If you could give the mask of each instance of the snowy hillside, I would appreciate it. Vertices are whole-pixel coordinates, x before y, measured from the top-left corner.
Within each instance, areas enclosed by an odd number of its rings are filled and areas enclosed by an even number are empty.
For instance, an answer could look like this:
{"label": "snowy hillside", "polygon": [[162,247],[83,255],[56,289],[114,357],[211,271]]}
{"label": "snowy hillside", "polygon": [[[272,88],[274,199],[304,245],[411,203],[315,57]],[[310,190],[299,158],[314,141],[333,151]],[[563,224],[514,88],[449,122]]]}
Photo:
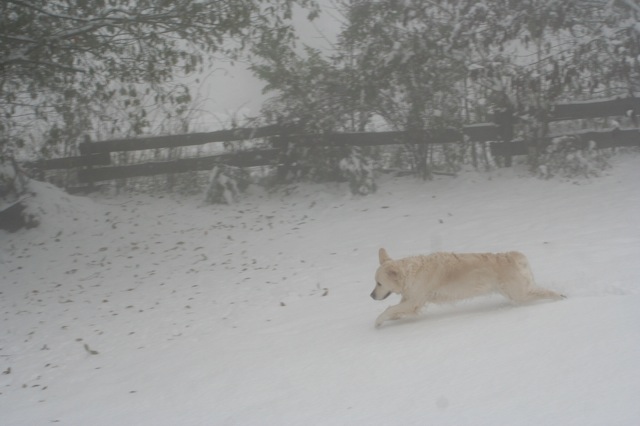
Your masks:
{"label": "snowy hillside", "polygon": [[[40,228],[0,234],[0,424],[5,425],[457,425],[640,425],[640,189],[640,155],[615,158],[614,167],[601,178],[577,181],[539,180],[510,168],[487,173],[470,172],[425,182],[408,178],[382,178],[377,194],[359,198],[348,195],[348,188],[335,185],[298,186],[289,195],[254,192],[232,206],[203,206],[198,198],[131,196],[80,198],[66,195],[42,183],[32,205],[47,212]],[[375,330],[374,318],[397,299],[371,300],[378,247],[386,247],[393,258],[439,250],[467,252],[520,250],[528,256],[539,285],[567,294],[567,300],[515,307],[497,295],[447,306],[429,306],[418,319],[389,323]]]}

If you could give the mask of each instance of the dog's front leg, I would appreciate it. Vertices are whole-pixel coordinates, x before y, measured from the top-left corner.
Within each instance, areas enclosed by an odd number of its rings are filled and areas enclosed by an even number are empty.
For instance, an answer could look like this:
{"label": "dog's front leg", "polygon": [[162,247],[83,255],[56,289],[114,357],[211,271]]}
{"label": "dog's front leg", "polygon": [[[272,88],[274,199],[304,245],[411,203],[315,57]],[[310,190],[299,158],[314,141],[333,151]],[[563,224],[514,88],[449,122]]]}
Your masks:
{"label": "dog's front leg", "polygon": [[408,301],[403,300],[399,304],[388,307],[385,311],[378,316],[375,322],[376,328],[379,328],[385,321],[390,320],[397,320],[403,317],[410,315],[417,315],[419,307],[412,303]]}

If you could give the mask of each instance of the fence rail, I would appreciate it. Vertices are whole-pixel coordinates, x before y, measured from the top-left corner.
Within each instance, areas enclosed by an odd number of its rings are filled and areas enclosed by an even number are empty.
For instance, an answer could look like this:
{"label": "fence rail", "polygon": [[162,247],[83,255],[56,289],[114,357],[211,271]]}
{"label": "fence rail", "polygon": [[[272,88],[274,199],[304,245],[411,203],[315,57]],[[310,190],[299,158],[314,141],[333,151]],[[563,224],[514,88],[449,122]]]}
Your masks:
{"label": "fence rail", "polygon": [[271,125],[257,128],[242,128],[227,130],[222,130],[213,132],[144,137],[134,138],[126,138],[95,142],[84,142],[79,145],[79,150],[82,155],[101,153],[119,152],[190,146],[200,145],[217,142],[229,142],[252,139],[276,136],[285,134],[294,130],[289,127]]}
{"label": "fence rail", "polygon": [[30,167],[39,170],[45,170],[68,169],[93,166],[107,166],[111,164],[111,158],[108,152],[106,152],[99,154],[93,154],[60,158],[45,160],[41,160],[27,164]]}
{"label": "fence rail", "polygon": [[[290,141],[302,146],[376,146],[412,143],[441,144],[460,142],[466,140],[473,142],[491,142],[491,155],[508,157],[526,154],[531,142],[522,140],[505,141],[505,135],[514,134],[511,130],[495,123],[481,123],[464,126],[460,129],[431,129],[418,134],[400,131],[345,133],[303,134],[297,127],[273,125],[255,128],[243,128],[200,133],[130,138],[93,142],[84,142],[79,145],[80,156],[38,161],[28,165],[38,170],[77,169],[78,182],[85,184],[115,179],[204,170],[208,170],[220,163],[242,167],[273,165],[280,161],[283,146]],[[194,146],[217,142],[229,142],[273,137],[272,147],[265,149],[249,150],[190,158],[126,165],[111,165],[111,153]],[[557,121],[616,116],[627,116],[635,120],[640,111],[640,98],[613,98],[604,100],[558,104],[551,109],[549,121]],[[569,135],[576,138],[576,143],[586,147],[589,141],[595,141],[597,148],[624,146],[640,146],[640,129],[617,129],[575,132]],[[542,144],[549,144],[552,138],[547,138]]]}
{"label": "fence rail", "polygon": [[624,98],[616,98],[570,103],[562,103],[554,105],[551,111],[550,117],[550,121],[557,121],[581,119],[588,119],[604,117],[623,116],[636,117],[640,112],[640,98],[630,97]]}
{"label": "fence rail", "polygon": [[[597,149],[620,147],[640,146],[640,129],[616,129],[609,130],[589,130],[571,133],[553,135],[547,138],[543,141],[543,145],[549,145],[553,139],[564,137],[570,137],[574,139],[573,146],[580,149],[585,149],[591,141],[595,142]],[[509,142],[493,142],[490,147],[492,155],[497,156],[511,156],[526,155],[530,144],[525,141],[520,140]]]}
{"label": "fence rail", "polygon": [[261,149],[263,150],[240,151],[236,153],[230,153],[201,157],[179,159],[171,161],[148,162],[137,164],[78,170],[78,181],[83,183],[104,181],[108,180],[156,175],[161,174],[179,173],[193,171],[211,170],[215,164],[224,164],[239,167],[247,167],[268,165],[274,163],[281,153],[281,149]]}

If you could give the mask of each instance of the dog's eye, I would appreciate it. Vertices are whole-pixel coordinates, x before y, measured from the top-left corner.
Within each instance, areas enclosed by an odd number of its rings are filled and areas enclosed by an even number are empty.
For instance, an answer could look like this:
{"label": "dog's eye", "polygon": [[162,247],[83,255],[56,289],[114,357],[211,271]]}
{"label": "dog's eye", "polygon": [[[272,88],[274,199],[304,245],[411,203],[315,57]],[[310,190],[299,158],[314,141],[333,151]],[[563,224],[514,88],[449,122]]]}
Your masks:
{"label": "dog's eye", "polygon": [[381,286],[381,285],[378,281],[376,284],[378,287]]}

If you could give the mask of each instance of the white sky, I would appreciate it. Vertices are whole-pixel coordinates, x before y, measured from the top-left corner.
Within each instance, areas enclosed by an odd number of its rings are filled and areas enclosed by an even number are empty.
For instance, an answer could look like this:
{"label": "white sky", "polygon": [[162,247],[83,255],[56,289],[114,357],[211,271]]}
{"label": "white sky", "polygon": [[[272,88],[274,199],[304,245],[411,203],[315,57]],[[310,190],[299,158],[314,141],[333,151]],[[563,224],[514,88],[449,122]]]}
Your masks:
{"label": "white sky", "polygon": [[[198,98],[197,107],[203,110],[198,119],[192,125],[193,130],[200,131],[210,131],[229,126],[233,117],[241,124],[246,117],[259,116],[261,104],[270,96],[262,94],[263,82],[254,77],[252,73],[247,70],[247,64],[241,63],[230,64],[220,62],[218,67],[212,70],[201,85],[192,89],[192,94]],[[339,20],[340,16],[336,11],[333,0],[318,0],[322,11],[319,17],[312,22],[307,21],[305,11],[298,11],[294,18],[301,43],[307,44],[317,48],[331,50],[331,41],[335,41],[340,25]]]}

